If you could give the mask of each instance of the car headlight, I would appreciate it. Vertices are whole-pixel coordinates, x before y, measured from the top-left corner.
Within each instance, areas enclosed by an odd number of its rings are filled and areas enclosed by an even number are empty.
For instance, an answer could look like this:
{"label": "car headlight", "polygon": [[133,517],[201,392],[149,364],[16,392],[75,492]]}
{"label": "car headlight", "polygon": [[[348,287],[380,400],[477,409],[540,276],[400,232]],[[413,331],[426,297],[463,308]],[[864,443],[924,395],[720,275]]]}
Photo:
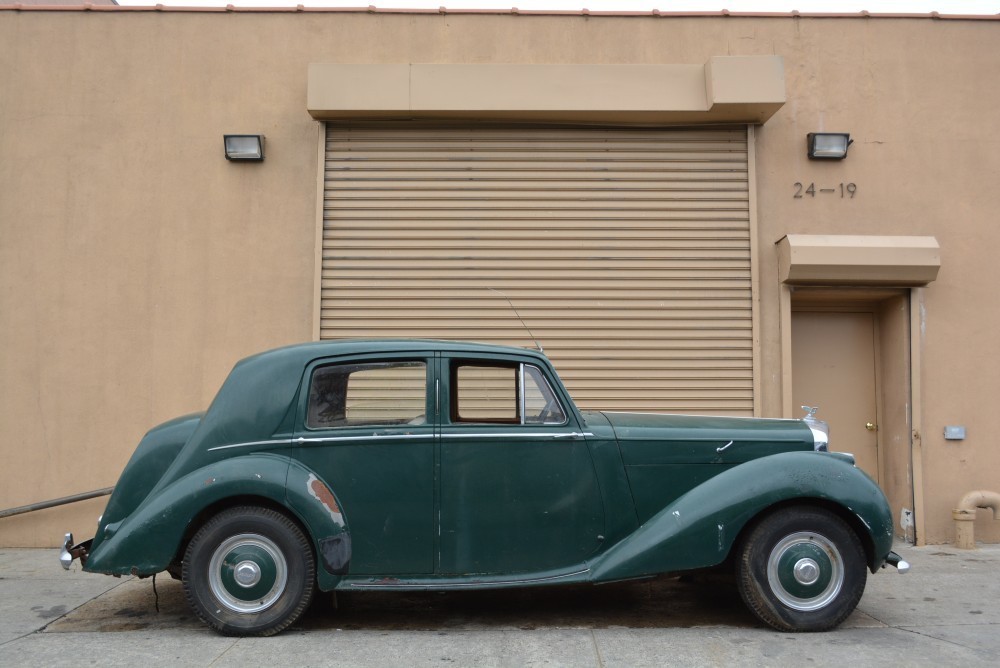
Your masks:
{"label": "car headlight", "polygon": [[815,414],[818,409],[818,407],[801,406],[806,411],[806,415],[803,419],[806,424],[812,433],[814,441],[814,451],[827,452],[829,443],[829,426],[827,422],[815,418]]}

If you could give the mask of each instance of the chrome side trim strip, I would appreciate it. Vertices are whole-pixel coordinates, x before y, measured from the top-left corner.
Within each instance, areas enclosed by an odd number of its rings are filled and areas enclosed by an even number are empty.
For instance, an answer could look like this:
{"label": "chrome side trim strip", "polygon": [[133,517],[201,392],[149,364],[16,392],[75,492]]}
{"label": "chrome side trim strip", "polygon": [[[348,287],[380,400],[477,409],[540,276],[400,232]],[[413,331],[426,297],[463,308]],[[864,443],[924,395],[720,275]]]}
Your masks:
{"label": "chrome side trim strip", "polygon": [[306,438],[300,437],[290,441],[296,445],[352,441],[363,441],[386,440],[390,439],[397,440],[401,439],[406,440],[410,440],[431,439],[435,438],[435,434],[375,434],[368,436],[352,436],[334,437]]}
{"label": "chrome side trim strip", "polygon": [[390,588],[395,589],[423,589],[470,588],[483,588],[493,586],[505,586],[548,582],[587,574],[591,569],[587,568],[575,572],[539,578],[512,580],[498,580],[458,583],[438,583],[431,580],[419,583],[382,582],[378,581],[369,583],[350,583],[351,588],[366,589]]}
{"label": "chrome side trim strip", "polygon": [[291,445],[292,441],[291,439],[279,439],[275,440],[271,440],[248,442],[238,443],[214,447],[208,449],[209,452],[234,448],[275,445]]}
{"label": "chrome side trim strip", "polygon": [[[300,445],[354,441],[401,440],[423,440],[436,438],[435,434],[375,434],[367,436],[355,436],[283,439],[248,442],[231,444],[209,448],[208,452],[236,448],[263,446]],[[442,438],[456,439],[473,438],[573,438],[595,436],[590,432],[549,432],[531,433],[505,432],[503,433],[463,433],[441,434]]]}
{"label": "chrome side trim strip", "polygon": [[511,432],[495,433],[492,432],[488,433],[446,433],[440,435],[442,439],[492,438],[566,438],[595,436],[590,432],[551,432],[529,433]]}

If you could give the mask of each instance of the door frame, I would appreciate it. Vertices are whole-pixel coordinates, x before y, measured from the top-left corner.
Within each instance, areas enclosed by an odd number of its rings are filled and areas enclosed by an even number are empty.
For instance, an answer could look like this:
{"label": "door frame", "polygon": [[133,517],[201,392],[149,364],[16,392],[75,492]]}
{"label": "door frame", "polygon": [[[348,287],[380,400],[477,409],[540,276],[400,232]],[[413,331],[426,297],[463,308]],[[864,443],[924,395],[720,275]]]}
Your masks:
{"label": "door frame", "polygon": [[[875,315],[877,362],[884,352],[879,349],[882,304],[902,298],[908,309],[904,330],[906,335],[897,352],[906,356],[908,363],[908,387],[895,400],[908,402],[909,442],[909,458],[913,507],[914,544],[921,546],[925,544],[925,523],[922,444],[921,337],[921,321],[924,308],[923,287],[900,288],[837,286],[798,287],[784,283],[780,285],[781,381],[783,417],[790,418],[802,417],[793,403],[792,382],[792,310],[799,310],[799,304],[813,303],[801,310],[866,311],[871,307]],[[886,415],[885,388],[877,374],[877,408],[880,416]],[[880,473],[885,471],[885,442],[880,432],[878,436],[878,453]],[[815,302],[828,301],[828,306],[822,309]],[[876,373],[880,375],[882,364],[876,363]],[[848,306],[856,301],[858,306]]]}

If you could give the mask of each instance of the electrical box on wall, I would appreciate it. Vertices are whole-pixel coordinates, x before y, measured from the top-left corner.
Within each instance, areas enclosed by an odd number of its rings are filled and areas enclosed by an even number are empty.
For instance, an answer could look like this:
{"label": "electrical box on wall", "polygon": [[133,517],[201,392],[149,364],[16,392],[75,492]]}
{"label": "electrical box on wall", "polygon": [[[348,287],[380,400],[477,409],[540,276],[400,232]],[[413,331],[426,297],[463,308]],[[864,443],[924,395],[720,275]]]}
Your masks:
{"label": "electrical box on wall", "polygon": [[946,440],[964,440],[966,437],[966,428],[963,426],[944,426],[944,436]]}

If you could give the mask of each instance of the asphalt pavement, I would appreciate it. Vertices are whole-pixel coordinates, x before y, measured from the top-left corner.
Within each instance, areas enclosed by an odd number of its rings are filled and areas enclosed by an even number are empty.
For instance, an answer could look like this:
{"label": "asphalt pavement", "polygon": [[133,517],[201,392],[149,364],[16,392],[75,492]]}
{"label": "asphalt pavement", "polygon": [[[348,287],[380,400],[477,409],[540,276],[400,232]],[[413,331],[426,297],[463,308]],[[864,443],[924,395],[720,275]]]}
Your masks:
{"label": "asphalt pavement", "polygon": [[714,574],[609,585],[482,592],[322,595],[300,622],[276,637],[236,639],[215,635],[189,612],[180,584],[165,574],[152,579],[115,578],[81,572],[77,563],[68,573],[58,565],[58,550],[0,549],[0,666],[84,666],[88,665],[197,666],[458,666],[585,666],[589,667],[696,666],[996,666],[1000,661],[1000,545],[965,551],[947,546],[911,547],[896,548],[913,566],[906,576],[888,568],[869,578],[868,588],[856,612],[836,631],[814,634],[779,633],[763,627],[744,609],[731,578]]}

